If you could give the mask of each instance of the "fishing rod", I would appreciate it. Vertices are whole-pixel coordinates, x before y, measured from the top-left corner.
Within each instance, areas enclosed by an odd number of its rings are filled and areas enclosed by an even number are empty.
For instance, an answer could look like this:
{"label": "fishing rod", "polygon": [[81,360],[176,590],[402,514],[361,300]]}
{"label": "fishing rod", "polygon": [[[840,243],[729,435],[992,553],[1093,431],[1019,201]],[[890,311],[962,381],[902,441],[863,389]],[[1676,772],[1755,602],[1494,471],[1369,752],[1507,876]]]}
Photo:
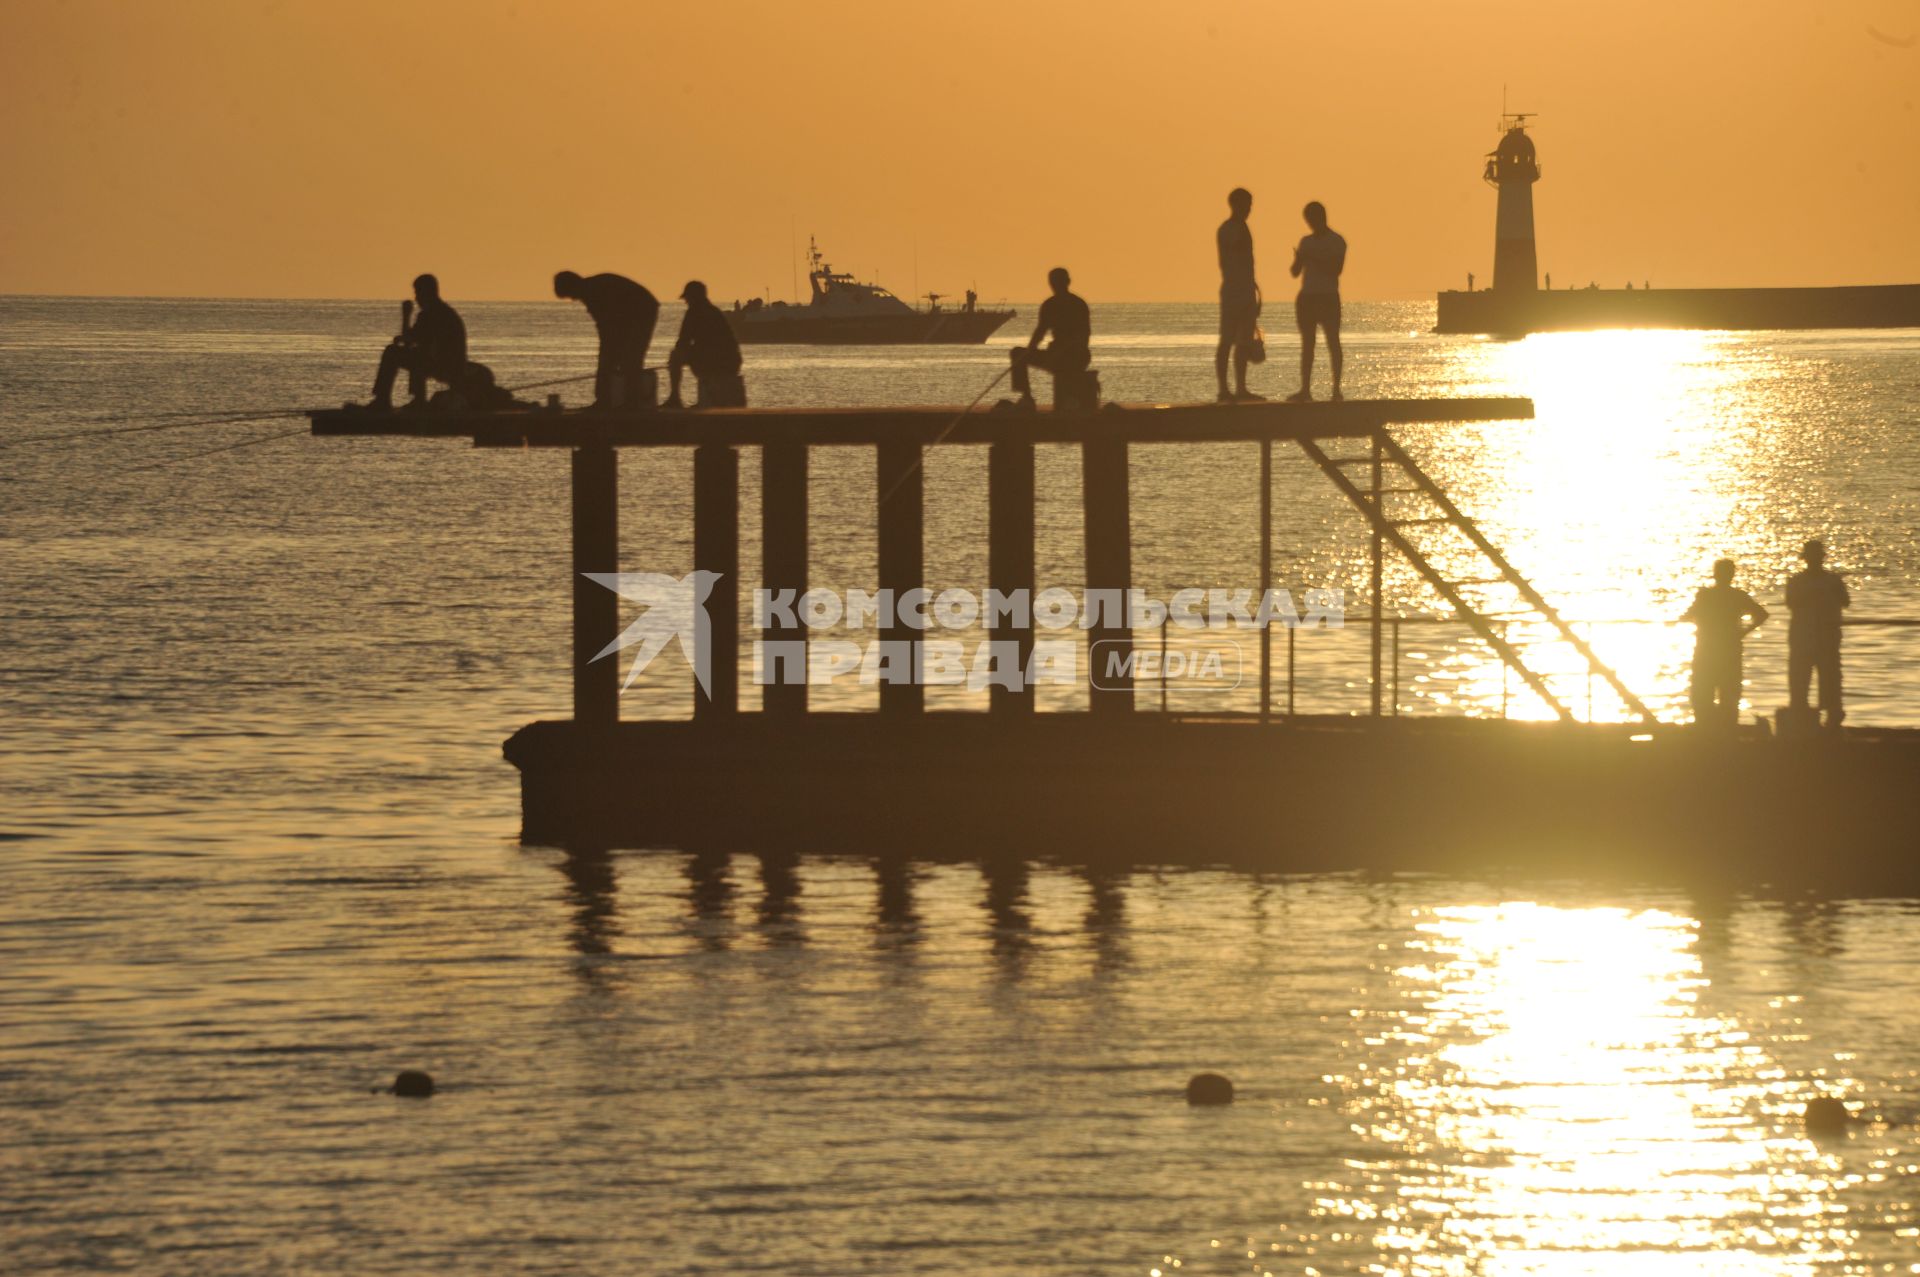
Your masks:
{"label": "fishing rod", "polygon": [[881,496],[878,505],[883,507],[907,480],[920,471],[923,465],[927,448],[935,447],[942,443],[952,432],[999,383],[1012,370],[1010,366],[1001,370],[976,396],[974,400],[948,423],[930,444],[924,446],[917,451],[915,462]]}

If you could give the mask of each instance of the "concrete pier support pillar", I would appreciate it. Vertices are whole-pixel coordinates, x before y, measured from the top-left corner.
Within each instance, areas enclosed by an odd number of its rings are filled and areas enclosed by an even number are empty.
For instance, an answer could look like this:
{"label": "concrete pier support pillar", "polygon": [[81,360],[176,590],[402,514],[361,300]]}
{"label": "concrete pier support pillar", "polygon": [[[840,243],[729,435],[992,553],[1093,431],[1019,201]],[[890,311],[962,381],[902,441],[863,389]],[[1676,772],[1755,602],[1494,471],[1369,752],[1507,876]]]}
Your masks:
{"label": "concrete pier support pillar", "polygon": [[1126,592],[1131,586],[1130,508],[1127,442],[1120,439],[1096,439],[1083,444],[1083,472],[1087,605],[1118,596],[1118,613],[1103,612],[1089,632],[1090,709],[1094,712],[1128,712],[1135,708],[1131,660],[1133,644],[1126,606]]}
{"label": "concrete pier support pillar", "polygon": [[1023,678],[1032,654],[1034,635],[1031,607],[1035,583],[1035,455],[1032,443],[1004,439],[989,447],[989,587],[1007,597],[1024,597],[1028,609],[1023,626],[1013,618],[989,619],[991,642],[1014,642],[1021,679],[1017,690],[996,685],[990,688],[990,710],[998,714],[1027,714],[1033,711],[1033,690]]}
{"label": "concrete pier support pillar", "polygon": [[614,656],[593,659],[620,634],[617,592],[583,575],[590,572],[609,573],[618,572],[617,521],[617,453],[611,445],[590,444],[574,448],[571,457],[574,723],[585,727],[610,728],[619,721],[620,663]]}
{"label": "concrete pier support pillar", "polygon": [[709,693],[695,693],[695,718],[731,715],[738,710],[739,578],[739,502],[737,453],[731,446],[717,443],[699,446],[694,453],[694,568],[718,576],[696,621],[696,650],[707,654]]}
{"label": "concrete pier support pillar", "polygon": [[[916,438],[882,442],[877,449],[877,537],[879,588],[895,600],[894,617],[900,614],[899,602],[910,591],[924,586],[924,490],[920,445]],[[882,650],[897,654],[888,661],[896,681],[882,681],[879,690],[880,711],[884,714],[917,714],[924,710],[924,689],[919,679],[919,662],[913,654],[924,633],[907,626],[887,623],[881,631],[881,642],[898,646]]]}
{"label": "concrete pier support pillar", "polygon": [[[775,598],[790,590],[795,622],[789,629],[779,616],[774,614],[762,636],[767,644],[805,643],[806,633],[797,604],[808,588],[808,456],[806,444],[786,441],[766,444],[762,450],[762,574],[764,587]],[[770,680],[762,689],[762,709],[769,714],[801,714],[807,710],[806,664],[803,646],[797,666],[775,663],[770,650],[765,676]]]}

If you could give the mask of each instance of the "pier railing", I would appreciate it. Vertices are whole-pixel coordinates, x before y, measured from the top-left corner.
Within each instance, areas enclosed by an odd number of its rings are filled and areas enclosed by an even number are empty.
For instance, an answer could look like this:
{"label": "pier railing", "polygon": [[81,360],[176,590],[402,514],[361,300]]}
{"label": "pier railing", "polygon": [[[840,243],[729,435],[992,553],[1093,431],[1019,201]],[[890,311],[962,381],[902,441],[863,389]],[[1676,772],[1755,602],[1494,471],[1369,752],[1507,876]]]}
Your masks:
{"label": "pier railing", "polygon": [[[1386,615],[1377,618],[1385,634],[1382,695],[1373,699],[1383,717],[1415,715],[1429,698],[1408,695],[1407,674],[1420,679],[1435,663],[1406,649],[1411,633],[1451,632],[1452,656],[1474,653],[1479,669],[1460,672],[1458,692],[1446,698],[1450,709],[1465,714],[1505,719],[1530,702],[1496,651],[1477,636],[1468,622],[1450,615]],[[1376,619],[1371,615],[1348,616],[1339,630],[1286,627],[1273,663],[1281,668],[1262,672],[1261,686],[1269,690],[1254,709],[1203,709],[1203,713],[1262,717],[1361,713],[1339,698],[1302,692],[1303,684],[1337,681],[1356,698],[1367,693],[1370,681],[1367,654],[1352,655],[1353,678],[1341,680],[1348,661],[1326,655],[1342,636],[1370,632]],[[1569,659],[1565,668],[1545,671],[1547,681],[1558,684],[1562,699],[1579,706],[1582,721],[1629,722],[1635,717],[1598,685],[1591,666]],[[1664,686],[1641,685],[1638,689],[1647,700],[1668,710],[1662,720],[1679,723],[1691,718],[1687,695],[1687,638],[1683,638],[1657,662],[1666,678]],[[1196,712],[1191,697],[1176,707],[1180,692],[1166,656],[1182,646],[1164,622],[1147,642],[1161,654],[1154,676],[1143,681],[1141,692],[1148,707],[1168,712]],[[1635,630],[1688,631],[1692,623],[1674,618],[1569,618],[1569,624],[1604,654],[1611,646],[1606,635]],[[1764,630],[1746,644],[1749,673],[1785,666],[1783,627],[1777,639]],[[1863,632],[1920,630],[1920,617],[1844,618],[1843,629]],[[1756,709],[1764,709],[1769,686],[1748,678]],[[1770,689],[1776,701],[1786,701],[1784,677]],[[1302,657],[1312,662],[1314,678],[1301,678]],[[1596,720],[1596,702],[1607,712]]]}

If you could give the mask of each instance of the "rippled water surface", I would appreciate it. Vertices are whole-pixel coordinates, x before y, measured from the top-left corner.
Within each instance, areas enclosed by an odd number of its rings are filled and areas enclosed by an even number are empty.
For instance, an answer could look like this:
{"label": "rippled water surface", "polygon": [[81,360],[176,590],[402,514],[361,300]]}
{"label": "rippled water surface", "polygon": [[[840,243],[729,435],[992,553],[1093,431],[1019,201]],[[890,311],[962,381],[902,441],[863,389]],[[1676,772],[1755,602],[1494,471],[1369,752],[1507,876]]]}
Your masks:
{"label": "rippled water surface", "polygon": [[[360,398],[391,317],[376,304],[7,300],[0,318],[0,1228],[6,1272],[416,1272],[1815,1273],[1905,1271],[1918,1260],[1915,908],[1906,901],[1778,901],[1563,883],[1310,878],[1149,869],[1100,874],[1049,864],[967,798],[935,818],[981,820],[977,862],[908,865],[837,858],[628,852],[599,858],[519,845],[516,780],[497,747],[519,724],[568,711],[565,457],[476,451],[451,443],[285,439],[214,453],[300,424],[282,420],[47,439],[183,414]],[[1432,337],[1430,306],[1350,307],[1352,395],[1531,394],[1537,421],[1406,430],[1407,443],[1663,713],[1678,718],[1687,633],[1666,624],[1722,552],[1772,605],[1802,537],[1827,535],[1864,618],[1920,616],[1920,339],[1911,333],[1561,335],[1508,344]],[[1134,462],[1136,570],[1153,589],[1254,585],[1257,469],[1252,448],[1141,449]],[[999,367],[996,347],[937,351],[749,350],[758,403],[966,402]],[[1096,360],[1112,397],[1181,400],[1211,393],[1207,307],[1096,309]],[[1308,466],[1276,452],[1276,569],[1284,585],[1346,588],[1353,612],[1369,608],[1360,528]],[[475,350],[509,385],[584,371],[592,359],[586,320],[558,305],[465,307]],[[625,567],[675,572],[691,567],[687,457],[628,453],[622,470]],[[815,574],[822,583],[872,582],[872,459],[849,449],[815,464]],[[1500,675],[1460,634],[1435,625],[1403,635],[1402,713],[1499,713]],[[930,583],[976,585],[984,572],[983,459],[959,449],[929,461]],[[1908,631],[1864,628],[1848,635],[1855,721],[1920,722]],[[1357,711],[1367,703],[1364,637],[1320,630],[1299,635],[1301,709]],[[1078,580],[1077,459],[1042,449],[1042,577]],[[1884,1119],[1824,1147],[1805,1140],[1794,1114],[1823,1088]],[[682,715],[692,696],[685,666],[664,660],[627,694],[628,715]],[[1753,708],[1779,702],[1782,639],[1764,628],[1748,649]],[[1189,1110],[1180,1087],[1201,1068],[1236,1079],[1234,1107]],[[372,1093],[403,1066],[432,1069],[444,1091],[424,1104]],[[1433,614],[1411,573],[1393,573],[1386,611]],[[1279,340],[1255,384],[1284,393],[1293,351]],[[1212,708],[1211,693],[1169,688],[1172,708]]]}

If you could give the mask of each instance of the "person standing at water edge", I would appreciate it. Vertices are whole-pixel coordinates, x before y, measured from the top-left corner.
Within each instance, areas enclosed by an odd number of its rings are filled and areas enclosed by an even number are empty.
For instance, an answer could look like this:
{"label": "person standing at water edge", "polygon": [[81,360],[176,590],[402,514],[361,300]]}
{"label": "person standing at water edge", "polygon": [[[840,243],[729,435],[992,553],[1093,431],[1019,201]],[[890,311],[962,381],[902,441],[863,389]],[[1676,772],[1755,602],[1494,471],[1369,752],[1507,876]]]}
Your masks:
{"label": "person standing at water edge", "polygon": [[[1216,237],[1222,281],[1220,291],[1220,331],[1216,359],[1219,401],[1260,400],[1264,398],[1247,390],[1246,376],[1260,308],[1258,287],[1255,276],[1253,243],[1248,223],[1253,197],[1245,188],[1236,188],[1227,196],[1231,215],[1219,226]],[[1230,355],[1235,375],[1235,389],[1229,390],[1228,370]]]}
{"label": "person standing at water edge", "polygon": [[1342,400],[1343,353],[1340,341],[1341,306],[1338,286],[1347,250],[1346,240],[1328,226],[1326,209],[1316,200],[1304,206],[1303,216],[1311,230],[1298,244],[1289,273],[1302,281],[1296,301],[1296,314],[1302,342],[1301,361],[1301,388],[1288,402],[1310,402],[1316,326],[1325,332],[1332,374],[1332,400]]}
{"label": "person standing at water edge", "polygon": [[465,375],[467,363],[467,339],[464,325],[456,311],[441,298],[436,276],[422,273],[412,283],[419,310],[402,334],[385,348],[378,369],[369,407],[378,410],[390,410],[393,386],[400,369],[409,373],[410,407],[424,406],[428,378],[436,379],[453,386]]}
{"label": "person standing at water edge", "polygon": [[[1066,268],[1057,267],[1049,272],[1048,279],[1052,295],[1040,306],[1035,330],[1026,346],[1014,348],[1011,353],[1012,369],[1011,383],[1021,407],[1033,408],[1029,369],[1035,367],[1045,369],[1053,375],[1057,384],[1061,377],[1082,374],[1090,365],[1090,309],[1082,299],[1070,291],[1071,278]],[[1040,342],[1051,333],[1052,343],[1043,349]]]}
{"label": "person standing at water edge", "polygon": [[573,271],[561,271],[554,276],[555,297],[581,301],[595,322],[599,340],[594,408],[628,407],[637,401],[642,387],[645,358],[657,321],[659,303],[647,288],[619,274],[603,273],[584,278]]}
{"label": "person standing at water edge", "polygon": [[1820,684],[1819,707],[1825,714],[1827,727],[1838,728],[1844,720],[1840,650],[1842,613],[1850,604],[1850,595],[1841,577],[1825,568],[1826,548],[1822,540],[1807,540],[1801,555],[1807,567],[1787,580],[1786,599],[1790,614],[1788,657],[1791,708],[1803,712],[1807,710],[1811,680],[1817,670]]}
{"label": "person standing at water edge", "polygon": [[1742,643],[1747,634],[1768,619],[1769,612],[1748,594],[1732,584],[1736,565],[1728,558],[1714,563],[1714,584],[1700,589],[1682,619],[1696,625],[1696,640],[1689,691],[1697,725],[1733,726],[1737,721],[1743,680]]}
{"label": "person standing at water edge", "polygon": [[669,357],[670,393],[665,407],[682,408],[680,391],[683,369],[691,368],[698,382],[699,394],[695,407],[746,407],[746,397],[741,374],[742,358],[739,345],[724,315],[709,300],[706,286],[700,280],[687,282],[681,295],[687,308],[675,347]]}

